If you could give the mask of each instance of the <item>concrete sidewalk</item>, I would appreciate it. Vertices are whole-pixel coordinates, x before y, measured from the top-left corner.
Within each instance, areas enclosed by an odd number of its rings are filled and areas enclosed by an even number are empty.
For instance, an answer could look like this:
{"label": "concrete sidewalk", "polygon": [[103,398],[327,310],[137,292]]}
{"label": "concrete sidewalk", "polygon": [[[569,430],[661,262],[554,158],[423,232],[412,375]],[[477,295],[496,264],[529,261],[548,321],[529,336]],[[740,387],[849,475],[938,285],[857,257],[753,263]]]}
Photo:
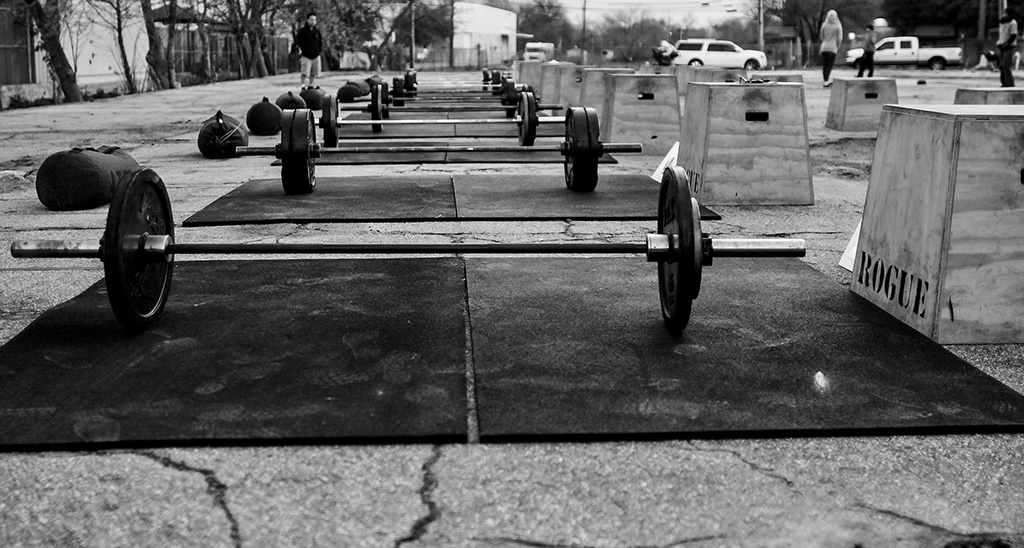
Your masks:
{"label": "concrete sidewalk", "polygon": [[[960,435],[708,440],[571,444],[253,447],[0,454],[0,546],[456,546],[479,547],[556,546],[805,546],[809,547],[972,546],[1024,546],[1024,435]],[[99,238],[107,210],[55,213],[41,206],[33,189],[34,171],[48,154],[74,146],[118,145],[163,176],[179,222],[251,177],[276,176],[269,159],[206,160],[194,144],[200,123],[219,109],[242,120],[250,104],[295,89],[296,75],[223,83],[86,103],[0,112],[0,212],[0,242],[21,238]],[[816,200],[813,207],[719,207],[726,221],[704,225],[713,235],[794,235],[808,240],[807,263],[844,285],[850,274],[836,265],[862,213],[873,135],[839,133],[823,128],[829,90],[821,88],[821,72],[805,72]],[[310,224],[297,230],[323,237],[406,243],[453,233],[483,239],[529,241],[591,236],[612,241],[632,240],[654,227],[648,222],[589,222],[469,223]],[[8,341],[43,311],[74,296],[103,277],[98,261],[15,260],[6,252],[0,255],[0,343]],[[1024,349],[1019,345],[951,346],[950,350],[1017,391],[1024,394]],[[898,77],[901,103],[950,103],[966,72],[921,72]],[[296,225],[176,229],[178,241],[276,241],[297,231]],[[385,174],[417,171],[518,173],[522,165],[318,167],[319,175]],[[660,159],[623,156],[613,171],[650,173]],[[330,92],[357,74],[329,74],[320,85]],[[995,75],[975,73],[970,86],[997,86]],[[531,172],[560,174],[561,166],[530,166]],[[479,73],[444,74],[476,81]],[[251,144],[273,144],[277,138],[253,138]],[[421,83],[437,75],[422,72]]]}

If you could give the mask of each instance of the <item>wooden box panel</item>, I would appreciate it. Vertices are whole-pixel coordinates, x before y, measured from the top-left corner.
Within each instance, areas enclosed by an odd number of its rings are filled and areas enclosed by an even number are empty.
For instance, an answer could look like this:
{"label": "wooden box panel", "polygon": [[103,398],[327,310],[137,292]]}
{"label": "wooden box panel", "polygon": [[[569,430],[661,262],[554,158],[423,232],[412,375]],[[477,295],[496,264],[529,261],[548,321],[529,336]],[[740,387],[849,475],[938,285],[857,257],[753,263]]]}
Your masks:
{"label": "wooden box panel", "polygon": [[665,155],[680,138],[680,108],[675,76],[670,75],[648,74],[611,74],[610,79],[610,92],[606,96],[605,106],[606,118],[600,121],[603,142],[635,142],[643,144],[643,155]]}
{"label": "wooden box panel", "polygon": [[541,67],[542,63],[539,61],[516,61],[514,66],[518,68],[518,72],[514,71],[514,80],[519,84],[529,84],[539,89],[541,78]]}
{"label": "wooden box panel", "polygon": [[676,76],[678,92],[680,97],[685,97],[687,93],[687,88],[696,67],[685,65],[675,65],[667,66],[651,65],[641,66],[640,73],[661,74],[671,74]]}
{"label": "wooden box panel", "polygon": [[720,84],[691,82],[684,110],[679,164],[692,172],[698,197],[704,204],[733,205],[809,205],[815,203],[810,163],[805,94],[803,84]]}
{"label": "wooden box panel", "polygon": [[581,106],[580,95],[583,79],[586,70],[592,68],[596,68],[591,65],[578,65],[576,66],[569,66],[564,68],[560,80],[560,85],[556,102],[566,107],[575,106]]}
{"label": "wooden box panel", "polygon": [[540,82],[538,86],[535,86],[535,90],[539,93],[539,98],[542,103],[552,103],[556,98],[562,72],[559,66],[563,63],[551,62],[546,62],[541,65]]}
{"label": "wooden box panel", "polygon": [[751,79],[762,79],[774,82],[789,83],[804,83],[803,73],[795,72],[769,71],[750,71],[748,77]]}
{"label": "wooden box panel", "polygon": [[599,118],[602,122],[607,118],[607,114],[604,110],[606,93],[609,88],[608,81],[608,75],[613,74],[631,74],[635,72],[633,69],[623,68],[588,68],[584,72],[580,90],[580,105],[597,108],[599,111]]}
{"label": "wooden box panel", "polygon": [[895,78],[871,78],[834,78],[827,112],[826,127],[832,129],[843,131],[876,131],[879,126],[879,118],[883,105],[899,103]]}
{"label": "wooden box panel", "polygon": [[883,108],[850,289],[939,343],[1023,343],[1024,339],[1024,190],[1022,186],[1021,160],[1024,156],[1024,117],[1016,107],[951,105],[924,108],[890,105]]}
{"label": "wooden box panel", "polygon": [[726,83],[739,83],[742,78],[747,78],[747,71],[742,69],[711,68],[707,67],[690,67],[691,71],[689,78],[689,82]]}
{"label": "wooden box panel", "polygon": [[956,104],[980,104],[1003,105],[1017,105],[1024,104],[1024,88],[1012,88],[990,87],[988,88],[965,88],[957,89],[954,102]]}

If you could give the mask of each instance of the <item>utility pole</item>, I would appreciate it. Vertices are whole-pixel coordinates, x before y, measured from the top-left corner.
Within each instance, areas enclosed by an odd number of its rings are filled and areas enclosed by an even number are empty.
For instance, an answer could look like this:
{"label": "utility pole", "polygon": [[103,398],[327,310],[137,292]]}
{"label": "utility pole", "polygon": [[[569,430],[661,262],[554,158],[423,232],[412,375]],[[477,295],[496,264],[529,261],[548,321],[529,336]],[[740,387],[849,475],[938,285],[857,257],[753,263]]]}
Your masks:
{"label": "utility pole", "polygon": [[411,23],[410,28],[410,68],[415,69],[415,59],[416,55],[415,38],[415,7],[414,0],[409,0],[410,12],[410,19]]}
{"label": "utility pole", "polygon": [[758,0],[758,49],[763,52],[765,50],[764,29],[764,0]]}
{"label": "utility pole", "polygon": [[986,35],[986,8],[987,10],[986,0],[979,0],[979,7],[977,27],[977,38],[980,42],[984,42]]}
{"label": "utility pole", "polygon": [[449,49],[449,68],[454,68],[454,45],[455,23],[455,16],[454,12],[455,8],[455,0],[450,0],[450,26]]}
{"label": "utility pole", "polygon": [[[587,18],[586,20],[587,1],[583,0],[582,19],[582,34],[581,45],[582,55],[586,55],[587,48],[586,45],[586,38],[587,28],[586,24]],[[585,58],[581,60],[582,65],[583,64],[587,63]]]}

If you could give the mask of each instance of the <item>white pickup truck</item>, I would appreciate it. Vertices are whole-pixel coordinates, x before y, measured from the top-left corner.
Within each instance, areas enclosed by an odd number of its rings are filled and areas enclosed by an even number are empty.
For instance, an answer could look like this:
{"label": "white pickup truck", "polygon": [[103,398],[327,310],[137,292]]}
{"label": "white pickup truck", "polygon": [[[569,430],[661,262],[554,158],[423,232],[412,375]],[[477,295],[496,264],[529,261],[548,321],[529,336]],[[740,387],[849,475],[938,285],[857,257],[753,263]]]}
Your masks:
{"label": "white pickup truck", "polygon": [[[876,51],[874,57],[874,66],[891,65],[918,66],[927,67],[933,70],[942,70],[951,65],[960,65],[962,58],[962,48],[958,46],[920,47],[918,37],[904,36],[886,38],[876,43]],[[859,64],[864,52],[863,48],[851,48],[846,55],[846,64],[855,68],[859,68]]]}

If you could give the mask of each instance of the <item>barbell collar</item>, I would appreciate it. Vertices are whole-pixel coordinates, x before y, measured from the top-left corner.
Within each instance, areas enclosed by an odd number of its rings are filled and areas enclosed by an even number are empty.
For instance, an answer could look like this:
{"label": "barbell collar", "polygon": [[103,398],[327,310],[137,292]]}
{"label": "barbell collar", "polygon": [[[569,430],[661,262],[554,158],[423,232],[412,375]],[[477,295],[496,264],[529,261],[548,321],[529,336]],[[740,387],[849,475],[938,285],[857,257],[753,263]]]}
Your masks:
{"label": "barbell collar", "polygon": [[77,258],[100,259],[102,256],[100,242],[76,242],[60,240],[18,240],[11,243],[11,256],[17,258]]}

